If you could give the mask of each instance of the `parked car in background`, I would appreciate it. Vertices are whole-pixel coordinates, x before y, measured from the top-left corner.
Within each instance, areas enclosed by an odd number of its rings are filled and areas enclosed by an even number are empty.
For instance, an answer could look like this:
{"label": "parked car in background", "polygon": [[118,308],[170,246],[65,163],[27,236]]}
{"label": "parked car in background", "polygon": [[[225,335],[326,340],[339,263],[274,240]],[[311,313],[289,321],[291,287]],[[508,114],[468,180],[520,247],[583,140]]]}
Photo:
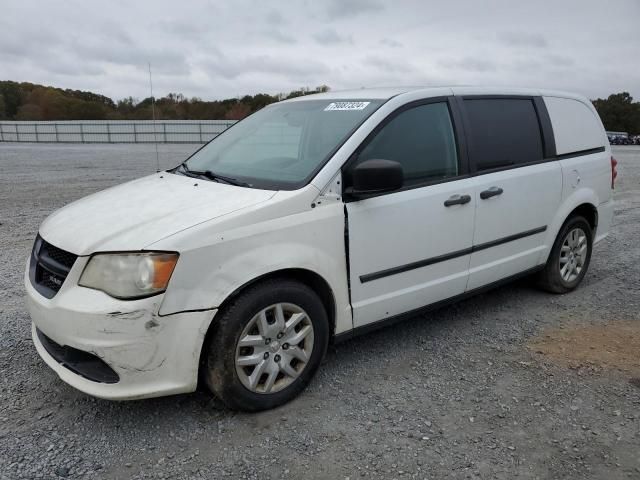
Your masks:
{"label": "parked car in background", "polygon": [[635,143],[634,138],[629,136],[628,132],[619,132],[607,131],[606,133],[608,138],[611,145],[630,145]]}
{"label": "parked car in background", "polygon": [[590,101],[578,95],[552,91],[455,87],[418,89],[401,88],[346,91],[306,96],[270,105],[234,125],[177,167],[100,192],[60,209],[42,223],[25,272],[28,306],[33,322],[33,341],[41,357],[65,382],[91,395],[111,399],[133,399],[195,391],[199,379],[231,408],[255,411],[278,406],[300,394],[316,372],[330,342],[339,341],[432,308],[473,295],[525,275],[536,275],[541,288],[554,293],[568,293],[578,286],[588,270],[594,244],[609,235],[616,167],[605,131]]}

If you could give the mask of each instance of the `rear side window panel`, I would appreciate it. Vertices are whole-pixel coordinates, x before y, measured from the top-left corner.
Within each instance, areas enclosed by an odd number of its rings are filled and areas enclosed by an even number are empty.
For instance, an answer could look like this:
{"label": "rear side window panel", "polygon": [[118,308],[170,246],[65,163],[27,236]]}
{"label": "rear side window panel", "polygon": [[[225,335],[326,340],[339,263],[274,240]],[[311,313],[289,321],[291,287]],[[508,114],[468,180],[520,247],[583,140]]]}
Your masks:
{"label": "rear side window panel", "polygon": [[596,112],[586,104],[576,99],[544,96],[542,100],[549,115],[555,138],[558,155],[566,155],[600,148],[605,146],[607,142],[606,134]]}
{"label": "rear side window panel", "polygon": [[469,144],[469,155],[472,164],[478,172],[516,167],[520,165],[541,162],[545,157],[545,147],[535,103],[532,97],[499,97],[493,98],[475,97],[465,97],[462,102],[464,111],[467,140]]}

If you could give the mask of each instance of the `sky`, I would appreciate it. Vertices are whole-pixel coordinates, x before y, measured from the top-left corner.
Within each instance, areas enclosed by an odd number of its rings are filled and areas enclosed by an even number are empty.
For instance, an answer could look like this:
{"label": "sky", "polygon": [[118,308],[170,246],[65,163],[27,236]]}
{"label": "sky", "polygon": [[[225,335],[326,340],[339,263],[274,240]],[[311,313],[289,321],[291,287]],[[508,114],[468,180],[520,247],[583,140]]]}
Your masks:
{"label": "sky", "polygon": [[174,1],[164,0],[0,0],[0,80],[25,81],[59,87],[93,91],[117,99],[131,96],[141,99],[149,96],[148,62],[152,66],[155,97],[176,93],[207,100],[222,99],[263,92],[271,94],[326,84],[333,90],[368,87],[414,85],[502,85],[570,90],[595,98],[626,90],[640,100],[640,0],[448,0],[444,1],[376,0],[221,1],[203,0]]}

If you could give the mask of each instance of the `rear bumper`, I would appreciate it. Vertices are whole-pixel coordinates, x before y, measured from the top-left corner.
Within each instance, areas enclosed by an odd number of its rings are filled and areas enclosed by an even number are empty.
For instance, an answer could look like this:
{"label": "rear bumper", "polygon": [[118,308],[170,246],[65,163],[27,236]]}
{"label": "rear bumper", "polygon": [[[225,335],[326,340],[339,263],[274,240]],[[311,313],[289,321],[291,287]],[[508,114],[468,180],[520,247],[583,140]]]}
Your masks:
{"label": "rear bumper", "polygon": [[[188,312],[159,317],[158,311],[162,296],[127,302],[114,299],[101,292],[77,286],[74,276],[75,266],[62,288],[53,299],[47,299],[34,289],[27,275],[25,279],[27,306],[32,319],[32,338],[38,353],[63,381],[85,393],[105,399],[122,400],[160,396],[194,391],[197,386],[199,361],[203,340],[216,311]],[[106,375],[111,370],[115,375]]]}

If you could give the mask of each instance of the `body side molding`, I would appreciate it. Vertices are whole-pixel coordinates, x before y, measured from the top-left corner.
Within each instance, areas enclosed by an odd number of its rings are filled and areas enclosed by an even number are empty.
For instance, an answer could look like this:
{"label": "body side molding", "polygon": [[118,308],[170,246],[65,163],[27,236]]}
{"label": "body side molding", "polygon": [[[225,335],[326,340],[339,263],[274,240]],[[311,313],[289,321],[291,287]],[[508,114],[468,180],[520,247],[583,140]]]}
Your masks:
{"label": "body side molding", "polygon": [[506,243],[547,231],[547,225],[515,234],[460,250],[399,266],[359,276],[361,283],[364,283],[397,274],[420,268],[437,263],[449,260],[478,251],[494,247]]}

